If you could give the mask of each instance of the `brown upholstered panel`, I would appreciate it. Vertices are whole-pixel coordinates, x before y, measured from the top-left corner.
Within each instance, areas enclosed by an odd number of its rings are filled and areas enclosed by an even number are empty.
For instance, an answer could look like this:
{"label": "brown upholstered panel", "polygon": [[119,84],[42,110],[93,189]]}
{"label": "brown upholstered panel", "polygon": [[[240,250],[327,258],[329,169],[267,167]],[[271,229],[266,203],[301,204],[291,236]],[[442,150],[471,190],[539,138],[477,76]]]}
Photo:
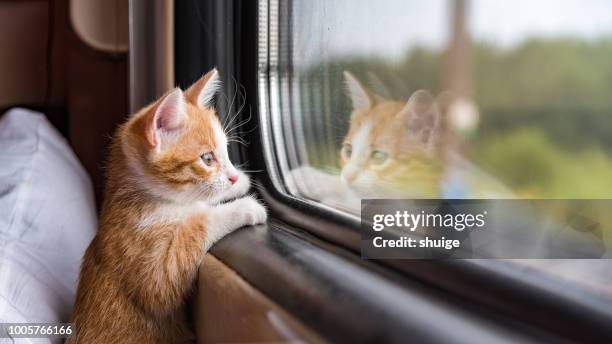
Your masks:
{"label": "brown upholstered panel", "polygon": [[46,75],[45,70],[46,46],[47,39],[48,7],[47,3],[43,1],[1,1],[0,7],[0,107],[5,107],[12,104],[42,104],[45,96]]}
{"label": "brown upholstered panel", "polygon": [[324,342],[299,321],[293,317],[264,295],[245,281],[236,273],[212,255],[207,254],[200,267],[199,273],[198,290],[193,307],[195,316],[194,324],[199,343],[282,342],[302,342],[313,343]]}

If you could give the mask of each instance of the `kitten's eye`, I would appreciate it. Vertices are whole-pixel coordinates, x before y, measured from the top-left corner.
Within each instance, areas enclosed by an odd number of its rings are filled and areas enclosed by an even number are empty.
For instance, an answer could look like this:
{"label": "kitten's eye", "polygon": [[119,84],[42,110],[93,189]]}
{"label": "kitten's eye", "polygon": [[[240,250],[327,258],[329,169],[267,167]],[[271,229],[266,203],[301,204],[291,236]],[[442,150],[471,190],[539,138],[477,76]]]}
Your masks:
{"label": "kitten's eye", "polygon": [[214,156],[212,152],[208,152],[204,154],[201,157],[202,160],[206,166],[211,166],[214,164],[215,160]]}
{"label": "kitten's eye", "polygon": [[381,151],[375,150],[374,150],[371,155],[371,159],[374,164],[380,165],[387,161],[388,157],[388,154]]}
{"label": "kitten's eye", "polygon": [[351,144],[347,144],[349,143],[343,145],[342,152],[344,154],[344,158],[347,159],[348,159],[351,157],[352,153],[352,148]]}

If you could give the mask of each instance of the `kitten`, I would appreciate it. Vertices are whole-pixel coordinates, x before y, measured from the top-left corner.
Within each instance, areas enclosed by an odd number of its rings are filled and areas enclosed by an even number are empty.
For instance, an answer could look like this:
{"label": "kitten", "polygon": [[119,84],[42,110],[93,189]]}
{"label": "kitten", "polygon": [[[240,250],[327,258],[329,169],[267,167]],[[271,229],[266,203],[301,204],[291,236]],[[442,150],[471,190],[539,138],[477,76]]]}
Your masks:
{"label": "kitten", "polygon": [[85,253],[71,322],[75,324],[76,332],[66,343],[171,343],[184,341],[190,335],[180,306],[192,288],[199,264],[207,250],[225,235],[242,226],[263,223],[266,219],[266,210],[251,196],[230,200],[245,195],[250,186],[249,178],[234,167],[228,158],[226,135],[210,103],[219,85],[217,70],[211,70],[185,92],[177,88],[135,114],[118,129],[111,148],[105,200],[102,209],[98,233]]}
{"label": "kitten", "polygon": [[339,177],[307,166],[301,167],[291,172],[293,184],[299,192],[328,204],[356,210],[360,210],[359,199],[364,198],[438,198],[440,194],[440,182],[442,170],[438,141],[440,126],[440,113],[433,97],[429,92],[422,90],[415,91],[408,101],[391,101],[371,93],[349,72],[344,72],[344,78],[352,105],[349,129],[344,138],[340,156],[341,173]]}

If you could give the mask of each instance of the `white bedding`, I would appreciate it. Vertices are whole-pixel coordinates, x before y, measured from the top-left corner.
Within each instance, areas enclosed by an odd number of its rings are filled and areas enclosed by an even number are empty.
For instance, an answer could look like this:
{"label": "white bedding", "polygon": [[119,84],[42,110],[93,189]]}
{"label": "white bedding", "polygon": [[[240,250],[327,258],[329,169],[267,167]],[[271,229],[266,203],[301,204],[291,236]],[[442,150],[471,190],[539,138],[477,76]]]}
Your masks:
{"label": "white bedding", "polygon": [[81,257],[95,233],[97,222],[92,186],[87,174],[64,139],[47,120],[44,115],[29,110],[16,108],[9,111],[0,120],[0,322],[67,322],[74,300]]}

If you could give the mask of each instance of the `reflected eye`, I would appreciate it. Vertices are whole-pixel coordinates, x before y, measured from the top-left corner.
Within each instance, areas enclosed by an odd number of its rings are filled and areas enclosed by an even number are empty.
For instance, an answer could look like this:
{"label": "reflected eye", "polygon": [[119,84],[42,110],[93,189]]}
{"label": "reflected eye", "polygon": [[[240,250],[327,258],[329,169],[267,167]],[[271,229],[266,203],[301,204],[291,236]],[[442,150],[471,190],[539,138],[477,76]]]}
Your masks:
{"label": "reflected eye", "polygon": [[349,159],[351,157],[352,153],[352,145],[347,143],[345,144],[343,144],[342,153],[343,154],[345,159]]}
{"label": "reflected eye", "polygon": [[375,150],[374,150],[371,155],[371,159],[374,164],[380,165],[387,161],[388,157],[388,154],[381,151]]}
{"label": "reflected eye", "polygon": [[201,157],[202,160],[206,166],[211,166],[215,163],[215,159],[213,154],[212,152],[208,152],[204,154]]}

